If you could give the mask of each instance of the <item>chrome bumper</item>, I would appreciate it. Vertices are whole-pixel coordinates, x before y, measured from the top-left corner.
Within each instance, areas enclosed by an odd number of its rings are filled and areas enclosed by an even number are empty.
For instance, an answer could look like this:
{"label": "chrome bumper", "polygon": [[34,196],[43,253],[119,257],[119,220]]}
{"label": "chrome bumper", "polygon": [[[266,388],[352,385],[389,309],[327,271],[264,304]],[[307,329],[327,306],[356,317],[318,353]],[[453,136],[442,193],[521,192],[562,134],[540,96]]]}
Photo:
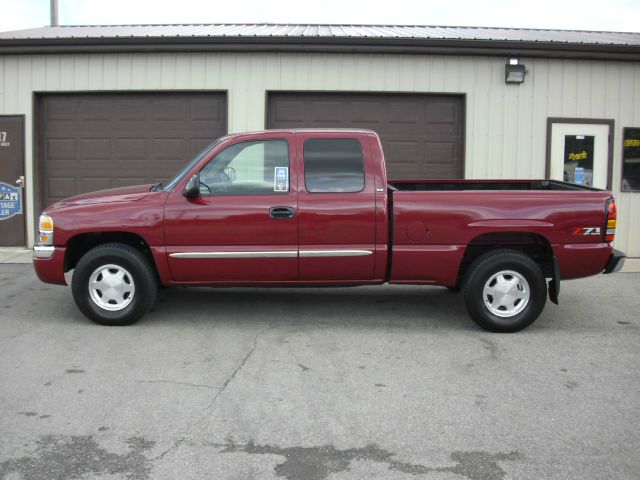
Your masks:
{"label": "chrome bumper", "polygon": [[55,246],[33,246],[33,259],[44,259],[51,258],[55,251]]}

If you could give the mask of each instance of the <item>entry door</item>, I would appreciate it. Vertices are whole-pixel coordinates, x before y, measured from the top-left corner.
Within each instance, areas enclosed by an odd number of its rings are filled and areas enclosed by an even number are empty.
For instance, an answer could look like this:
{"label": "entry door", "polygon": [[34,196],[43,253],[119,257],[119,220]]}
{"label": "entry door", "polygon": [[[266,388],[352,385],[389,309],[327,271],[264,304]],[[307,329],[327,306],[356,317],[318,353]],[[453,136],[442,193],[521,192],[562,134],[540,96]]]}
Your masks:
{"label": "entry door", "polygon": [[0,116],[0,246],[22,246],[26,244],[25,238],[24,175],[24,116]]}
{"label": "entry door", "polygon": [[218,153],[200,171],[200,196],[192,199],[185,198],[180,191],[171,192],[165,205],[165,226],[168,261],[174,280],[178,282],[250,284],[298,280],[298,219],[296,181],[289,178],[291,149],[286,139],[266,137],[237,143],[228,146]]}
{"label": "entry door", "polygon": [[610,124],[580,123],[551,123],[551,138],[550,178],[577,184],[603,189],[608,188],[609,169],[609,150]]}

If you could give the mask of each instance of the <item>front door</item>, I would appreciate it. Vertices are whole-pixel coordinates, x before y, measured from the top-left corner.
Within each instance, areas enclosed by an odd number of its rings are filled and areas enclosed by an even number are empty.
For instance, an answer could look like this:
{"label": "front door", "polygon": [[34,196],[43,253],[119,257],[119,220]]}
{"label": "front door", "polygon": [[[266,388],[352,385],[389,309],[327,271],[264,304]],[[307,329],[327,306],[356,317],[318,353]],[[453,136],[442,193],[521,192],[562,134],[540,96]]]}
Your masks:
{"label": "front door", "polygon": [[577,123],[551,122],[551,140],[549,178],[602,189],[610,188],[610,150],[609,146],[611,125],[607,123]]}
{"label": "front door", "polygon": [[0,246],[25,246],[24,193],[24,117],[17,115],[12,116],[0,116]]}
{"label": "front door", "polygon": [[178,282],[207,283],[238,283],[243,284],[294,281],[298,279],[298,238],[297,187],[295,179],[289,177],[293,148],[286,139],[269,136],[263,139],[255,139],[230,145],[213,157],[200,171],[200,196],[194,199],[185,198],[179,190],[170,193],[165,206],[165,226],[168,261],[174,280]]}

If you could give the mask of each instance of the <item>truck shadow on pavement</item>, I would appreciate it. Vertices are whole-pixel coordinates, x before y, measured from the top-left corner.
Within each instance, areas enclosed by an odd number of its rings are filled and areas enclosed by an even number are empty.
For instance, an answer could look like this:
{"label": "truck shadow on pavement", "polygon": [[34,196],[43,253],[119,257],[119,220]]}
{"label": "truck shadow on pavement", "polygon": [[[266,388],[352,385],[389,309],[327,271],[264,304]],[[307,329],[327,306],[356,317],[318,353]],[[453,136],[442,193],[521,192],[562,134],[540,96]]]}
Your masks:
{"label": "truck shadow on pavement", "polygon": [[156,306],[141,322],[152,324],[162,323],[187,322],[224,324],[289,322],[298,325],[318,325],[348,327],[394,327],[423,329],[428,328],[440,328],[470,330],[477,329],[465,310],[462,296],[443,288],[404,286],[386,286],[319,289],[315,288],[299,289],[265,288],[174,288],[161,290]]}

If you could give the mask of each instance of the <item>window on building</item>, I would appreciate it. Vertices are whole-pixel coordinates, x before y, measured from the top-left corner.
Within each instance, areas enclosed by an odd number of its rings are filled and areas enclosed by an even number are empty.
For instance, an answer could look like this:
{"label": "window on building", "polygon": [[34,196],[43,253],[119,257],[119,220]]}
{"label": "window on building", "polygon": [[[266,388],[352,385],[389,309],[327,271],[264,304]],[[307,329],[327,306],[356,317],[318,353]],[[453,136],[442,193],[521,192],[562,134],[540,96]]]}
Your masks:
{"label": "window on building", "polygon": [[304,141],[304,166],[306,191],[314,193],[336,193],[359,192],[364,189],[364,159],[361,145],[356,139],[336,138],[317,138]]}
{"label": "window on building", "polygon": [[623,168],[622,191],[640,191],[640,128],[623,128]]}
{"label": "window on building", "polygon": [[289,156],[288,145],[285,140],[262,140],[239,143],[231,146],[214,157],[200,172],[200,191],[202,195],[251,195],[284,194],[289,193]]}
{"label": "window on building", "polygon": [[565,144],[563,177],[563,181],[588,186],[593,186],[594,158],[594,150],[595,136],[591,135],[565,135]]}

